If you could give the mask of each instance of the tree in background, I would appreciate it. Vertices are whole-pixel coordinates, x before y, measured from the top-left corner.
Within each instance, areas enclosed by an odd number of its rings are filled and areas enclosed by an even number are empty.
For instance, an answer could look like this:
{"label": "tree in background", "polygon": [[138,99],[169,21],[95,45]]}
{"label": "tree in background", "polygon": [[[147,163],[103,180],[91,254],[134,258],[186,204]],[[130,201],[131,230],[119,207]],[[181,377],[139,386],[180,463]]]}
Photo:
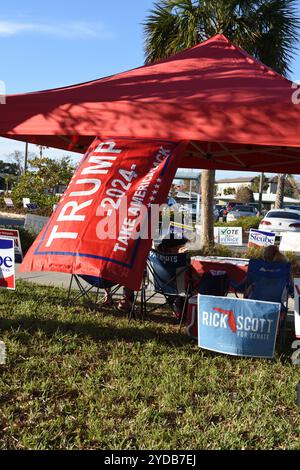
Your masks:
{"label": "tree in background", "polygon": [[15,165],[18,170],[18,171],[17,175],[20,176],[23,174],[24,170],[24,152],[18,151],[20,150],[16,150],[8,156],[8,159]]}
{"label": "tree in background", "polygon": [[[16,174],[17,176],[21,176],[24,172],[25,159],[25,155],[24,151],[16,150],[9,154],[7,158],[8,158],[9,162],[17,168],[17,172]],[[31,152],[28,155],[29,158],[35,158],[35,154]]]}
{"label": "tree in background", "polygon": [[19,167],[16,163],[6,162],[0,160],[0,173],[6,174],[8,175],[19,176]]}
{"label": "tree in background", "polygon": [[251,202],[254,202],[254,198],[252,189],[249,187],[245,186],[242,186],[238,187],[236,192],[235,199],[236,201],[241,203],[243,204],[247,204]]}
{"label": "tree in background", "polygon": [[7,174],[4,178],[5,189],[5,193],[8,193],[9,191],[12,187],[16,180],[16,176],[15,176],[11,174]]}
{"label": "tree in background", "polygon": [[58,160],[53,159],[45,157],[41,158],[37,157],[30,161],[30,167],[35,173],[42,181],[48,194],[54,194],[59,186],[67,186],[74,172],[74,166],[71,162],[70,157],[63,157],[62,159]]}
{"label": "tree in background", "polygon": [[[218,33],[223,33],[233,42],[278,72],[284,75],[290,71],[289,65],[292,61],[298,38],[299,24],[296,11],[297,0],[260,0],[256,1],[246,0],[242,1],[226,0],[161,0],[155,3],[153,10],[149,14],[144,24],[146,63],[151,63],[169,56],[184,49],[194,46],[200,42]],[[202,220],[204,224],[202,228],[203,239],[201,244],[213,245],[214,241],[213,232],[213,198],[214,190],[205,193],[210,183],[214,186],[214,170],[203,170],[202,175]]]}
{"label": "tree in background", "polygon": [[288,196],[297,199],[299,199],[300,193],[299,188],[299,184],[293,175],[287,175],[287,179],[286,180],[288,184],[286,186],[285,196]]}
{"label": "tree in background", "polygon": [[284,199],[284,194],[286,178],[286,174],[278,174],[277,185],[276,197],[275,204],[275,209],[279,209],[282,208]]}
{"label": "tree in background", "polygon": [[45,157],[41,158],[36,157],[29,161],[29,170],[24,175],[20,177],[18,184],[12,189],[12,198],[16,204],[22,206],[23,202],[23,198],[30,198],[31,202],[35,202],[42,208],[52,208],[52,205],[57,202],[59,198],[56,193],[59,186],[67,186],[74,172],[74,168],[69,157],[63,157],[60,161]]}
{"label": "tree in background", "polygon": [[232,195],[236,193],[236,189],[233,187],[227,187],[229,188],[225,188],[224,191],[224,195]]}
{"label": "tree in background", "polygon": [[288,197],[298,199],[299,197],[299,188],[298,184],[293,175],[287,174],[279,174],[277,177],[277,186],[275,206],[276,209],[279,209],[283,207],[284,197]]}
{"label": "tree in background", "polygon": [[[260,187],[260,176],[255,176],[257,177],[254,177],[250,186],[254,194],[255,193],[259,193]],[[268,178],[264,176],[263,185],[263,191],[265,192],[268,190],[269,186],[269,180]]]}

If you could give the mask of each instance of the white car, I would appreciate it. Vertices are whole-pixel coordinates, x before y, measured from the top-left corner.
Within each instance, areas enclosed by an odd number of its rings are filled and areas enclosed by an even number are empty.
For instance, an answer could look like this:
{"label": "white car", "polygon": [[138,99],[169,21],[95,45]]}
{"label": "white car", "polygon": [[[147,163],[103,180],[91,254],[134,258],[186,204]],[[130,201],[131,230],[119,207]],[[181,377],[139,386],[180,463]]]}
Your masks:
{"label": "white car", "polygon": [[268,212],[264,217],[259,226],[259,230],[269,231],[278,234],[282,232],[300,232],[300,212],[296,210],[286,209],[273,209]]}
{"label": "white car", "polygon": [[227,217],[227,222],[234,221],[242,217],[250,217],[257,216],[257,210],[256,208],[252,206],[242,205],[236,205],[232,210],[228,212]]}

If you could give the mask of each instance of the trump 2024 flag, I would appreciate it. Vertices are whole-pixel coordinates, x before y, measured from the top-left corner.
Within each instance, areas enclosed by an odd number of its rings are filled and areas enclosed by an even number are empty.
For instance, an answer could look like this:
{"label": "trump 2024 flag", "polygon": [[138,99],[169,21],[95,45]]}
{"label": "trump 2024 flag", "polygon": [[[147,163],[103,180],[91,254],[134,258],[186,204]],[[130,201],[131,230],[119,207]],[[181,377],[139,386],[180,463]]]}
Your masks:
{"label": "trump 2024 flag", "polygon": [[0,239],[0,287],[13,290],[15,289],[15,272],[14,251],[14,239]]}
{"label": "trump 2024 flag", "polygon": [[81,162],[58,206],[48,223],[31,247],[22,264],[20,271],[55,271],[96,276],[125,286],[135,290],[139,289],[146,263],[147,256],[151,247],[153,231],[151,227],[152,206],[165,204],[169,190],[187,143],[163,141],[130,139],[113,139],[105,140],[96,138]]}

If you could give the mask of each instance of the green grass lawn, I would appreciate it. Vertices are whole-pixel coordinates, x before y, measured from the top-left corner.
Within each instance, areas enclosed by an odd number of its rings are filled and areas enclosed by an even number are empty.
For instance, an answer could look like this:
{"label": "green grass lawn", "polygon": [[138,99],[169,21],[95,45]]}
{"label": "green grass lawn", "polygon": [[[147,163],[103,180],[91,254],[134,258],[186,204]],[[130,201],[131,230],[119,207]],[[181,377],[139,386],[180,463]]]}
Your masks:
{"label": "green grass lawn", "polygon": [[0,339],[6,343],[8,354],[7,364],[0,367],[0,449],[168,449],[172,450],[217,449],[300,449],[300,410],[295,404],[295,387],[300,378],[299,368],[291,365],[289,350],[272,360],[240,359],[199,350],[195,343],[179,332],[166,313],[148,322],[134,321],[130,322],[115,311],[93,312],[81,307],[66,307],[66,291],[57,288],[41,287],[18,281],[16,292],[0,291]]}

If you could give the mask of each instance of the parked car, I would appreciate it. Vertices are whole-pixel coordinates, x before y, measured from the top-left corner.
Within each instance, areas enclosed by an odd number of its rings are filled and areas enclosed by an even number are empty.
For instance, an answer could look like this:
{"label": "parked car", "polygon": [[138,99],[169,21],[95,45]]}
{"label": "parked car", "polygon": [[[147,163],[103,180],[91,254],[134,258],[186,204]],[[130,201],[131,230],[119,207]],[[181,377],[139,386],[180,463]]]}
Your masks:
{"label": "parked car", "polygon": [[247,217],[256,216],[257,214],[257,210],[255,207],[246,205],[236,205],[233,209],[228,212],[227,217],[227,222],[233,221],[238,219],[242,217]]}
{"label": "parked car", "polygon": [[300,212],[296,210],[286,209],[273,209],[268,212],[260,223],[259,228],[261,230],[269,231],[277,234],[281,234],[281,232],[300,232]]}
{"label": "parked car", "polygon": [[290,206],[284,206],[283,209],[287,209],[300,211],[300,206],[292,205],[288,205]]}

